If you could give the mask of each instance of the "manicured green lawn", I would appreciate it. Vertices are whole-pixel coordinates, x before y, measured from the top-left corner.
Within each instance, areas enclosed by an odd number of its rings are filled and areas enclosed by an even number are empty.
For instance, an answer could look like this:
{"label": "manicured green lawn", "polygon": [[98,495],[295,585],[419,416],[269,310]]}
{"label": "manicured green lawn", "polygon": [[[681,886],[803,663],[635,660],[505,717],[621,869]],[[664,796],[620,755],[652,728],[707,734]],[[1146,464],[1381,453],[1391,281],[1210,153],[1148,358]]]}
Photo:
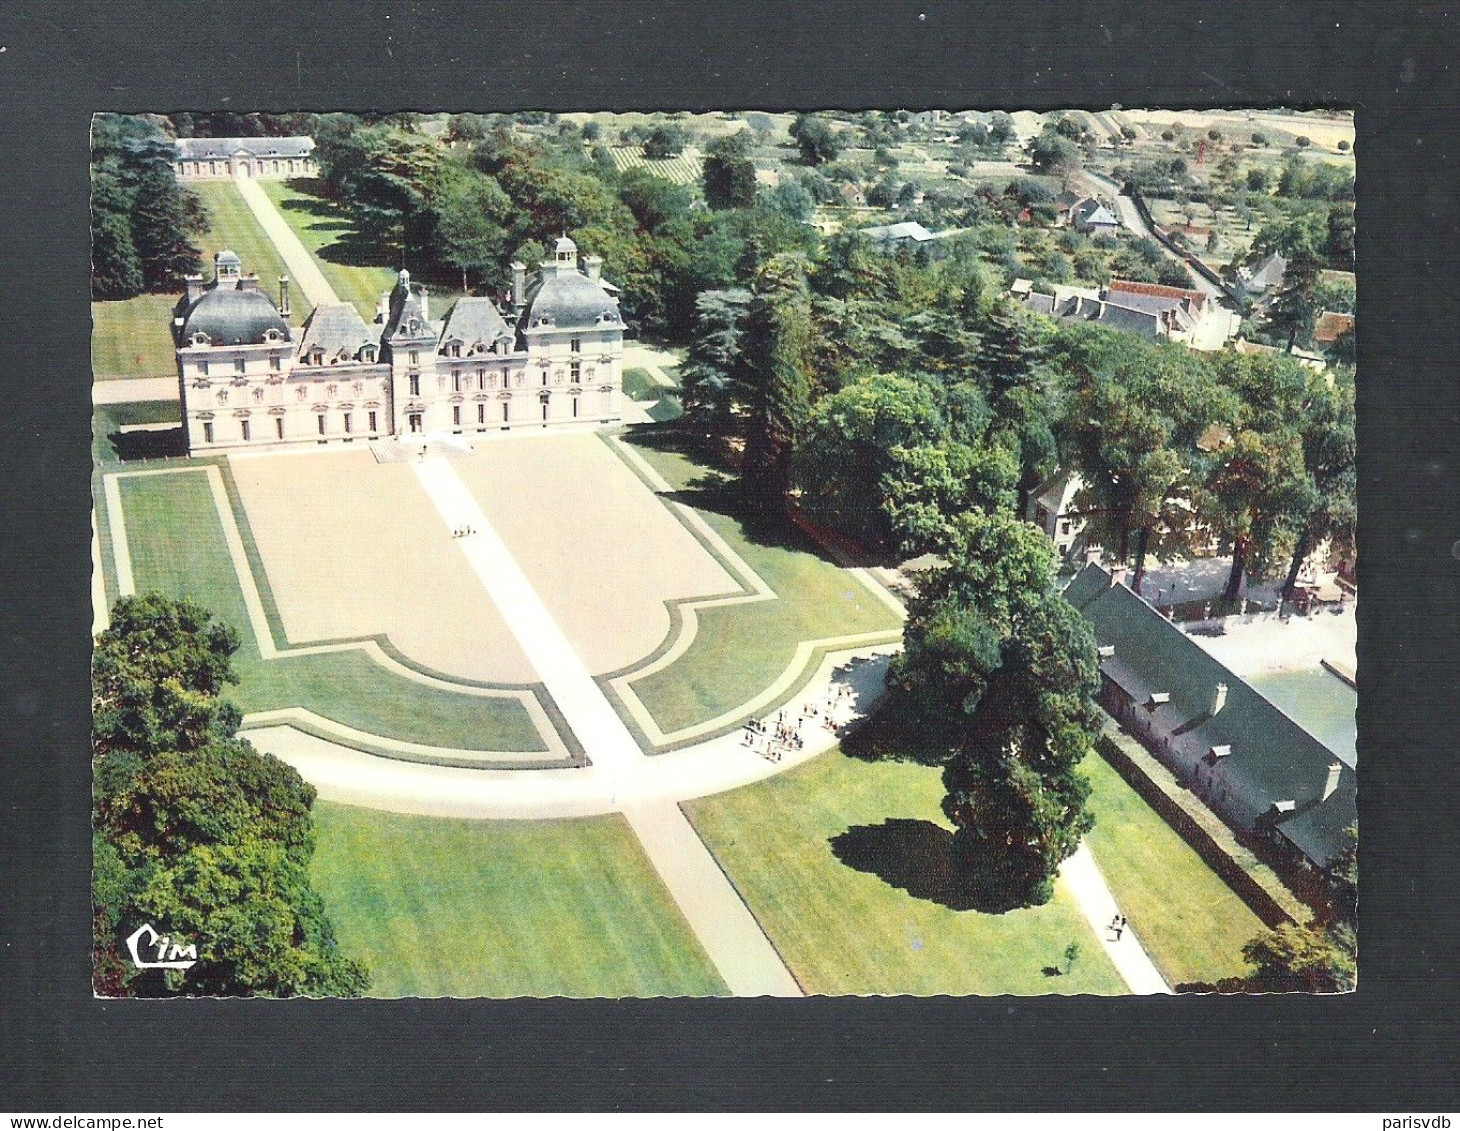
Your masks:
{"label": "manicured green lawn", "polygon": [[1097,822],[1087,841],[1119,905],[1169,984],[1215,980],[1248,972],[1240,948],[1266,928],[1263,923],[1235,893],[1159,815],[1099,755],[1091,755],[1081,767],[1092,786],[1091,807]]}
{"label": "manicured green lawn", "polygon": [[[303,190],[308,181],[259,180],[259,184],[317,261],[321,271],[340,300],[353,303],[368,324],[376,313],[381,294],[394,287],[396,271],[379,261],[376,250],[362,246],[355,240],[352,226],[335,205]],[[445,310],[445,305],[436,305],[432,314]],[[448,301],[445,296],[437,302]]]}
{"label": "manicured green lawn", "polygon": [[642,400],[657,399],[664,389],[647,371],[641,368],[630,368],[623,372],[622,387],[623,395],[633,400]]}
{"label": "manicured green lawn", "polygon": [[260,657],[206,478],[202,473],[125,478],[119,482],[137,591],[194,597],[239,632],[242,644],[233,661],[241,682],[227,692],[245,713],[296,706],[372,734],[426,744],[474,750],[540,751],[546,748],[525,710],[518,701],[459,694],[406,680],[382,668],[359,651],[268,659]]}
{"label": "manicured green lawn", "polygon": [[[203,275],[210,280],[213,276],[213,259],[217,252],[227,248],[239,254],[245,272],[258,274],[263,291],[277,304],[279,276],[290,274],[273,243],[257,220],[235,184],[228,181],[200,182],[194,186],[210,213],[210,229],[200,241],[203,257]],[[298,326],[306,319],[312,308],[298,286],[291,286],[291,323]]]}
{"label": "manicured green lawn", "polygon": [[126,300],[96,301],[92,303],[92,359],[93,379],[99,381],[132,378],[175,376],[176,372],[170,326],[173,308],[179,295],[145,294]]}
{"label": "manicured green lawn", "polygon": [[620,816],[551,821],[470,821],[399,815],[321,802],[315,806],[317,849],[312,872],[345,953],[370,965],[373,996],[570,996],[709,996],[728,992],[625,823]]}
{"label": "manicured green lawn", "polygon": [[[776,593],[779,600],[700,610],[698,634],[687,652],[668,668],[633,683],[634,690],[666,733],[711,718],[751,699],[772,683],[792,662],[799,641],[884,630],[892,640],[900,633],[900,619],[860,582],[820,555],[804,537],[779,531],[758,534],[732,509],[735,492],[713,490],[691,499],[709,524]],[[696,491],[696,481],[709,474],[708,469],[679,454],[638,443],[636,448],[676,490]]]}
{"label": "manicured green lawn", "polygon": [[157,441],[159,433],[134,434],[124,438],[120,433],[121,426],[180,422],[181,412],[177,399],[158,401],[129,402],[94,406],[93,413],[93,458],[95,463],[114,462],[118,460],[117,444],[138,446]]}
{"label": "manicured green lawn", "polygon": [[[808,993],[953,994],[1125,993],[1125,986],[1072,899],[1060,887],[1048,905],[996,914],[954,908],[940,900],[938,858],[952,835],[939,807],[943,792],[938,769],[907,762],[863,762],[836,750],[760,784],[684,805],[686,812]],[[1046,968],[1063,967],[1065,948],[1075,941],[1081,953],[1069,975],[1047,974]],[[933,898],[910,894],[909,888],[929,893]]]}

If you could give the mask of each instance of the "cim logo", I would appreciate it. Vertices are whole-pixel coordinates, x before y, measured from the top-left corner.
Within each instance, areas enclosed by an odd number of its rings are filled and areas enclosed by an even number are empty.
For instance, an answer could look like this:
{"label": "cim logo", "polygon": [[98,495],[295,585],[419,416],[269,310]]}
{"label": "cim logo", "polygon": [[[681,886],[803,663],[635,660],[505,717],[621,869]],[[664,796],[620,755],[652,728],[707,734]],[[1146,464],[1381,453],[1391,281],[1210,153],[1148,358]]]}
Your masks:
{"label": "cim logo", "polygon": [[[159,934],[150,923],[141,926],[125,941],[133,963],[137,969],[165,969],[186,970],[195,964],[198,959],[196,944],[183,945],[164,934]],[[155,957],[143,958],[143,947],[149,948]]]}

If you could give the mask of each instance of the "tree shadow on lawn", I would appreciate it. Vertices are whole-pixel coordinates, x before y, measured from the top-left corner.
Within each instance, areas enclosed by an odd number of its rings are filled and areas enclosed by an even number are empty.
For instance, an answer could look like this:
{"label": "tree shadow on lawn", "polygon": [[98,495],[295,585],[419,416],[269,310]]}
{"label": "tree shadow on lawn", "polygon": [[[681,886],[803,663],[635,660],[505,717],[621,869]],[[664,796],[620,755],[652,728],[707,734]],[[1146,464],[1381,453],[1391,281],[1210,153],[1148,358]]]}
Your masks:
{"label": "tree shadow on lawn", "polygon": [[1001,914],[1026,905],[1026,892],[1000,875],[991,854],[966,855],[956,852],[954,834],[928,820],[891,817],[880,825],[858,825],[828,840],[836,859],[855,870],[875,876],[915,898],[930,901],[958,912],[973,911],[988,914]]}
{"label": "tree shadow on lawn", "polygon": [[888,699],[880,710],[849,731],[841,742],[841,750],[849,757],[866,762],[899,762],[936,767],[944,766],[955,752],[953,742],[939,743],[924,722],[898,703],[896,689],[891,689]]}
{"label": "tree shadow on lawn", "polygon": [[636,445],[683,456],[707,469],[681,489],[658,493],[661,497],[735,520],[748,540],[754,544],[808,553],[831,564],[838,564],[820,545],[778,511],[767,509],[745,491],[738,473],[728,467],[699,434],[690,429],[663,425],[637,425],[625,430],[625,438]]}

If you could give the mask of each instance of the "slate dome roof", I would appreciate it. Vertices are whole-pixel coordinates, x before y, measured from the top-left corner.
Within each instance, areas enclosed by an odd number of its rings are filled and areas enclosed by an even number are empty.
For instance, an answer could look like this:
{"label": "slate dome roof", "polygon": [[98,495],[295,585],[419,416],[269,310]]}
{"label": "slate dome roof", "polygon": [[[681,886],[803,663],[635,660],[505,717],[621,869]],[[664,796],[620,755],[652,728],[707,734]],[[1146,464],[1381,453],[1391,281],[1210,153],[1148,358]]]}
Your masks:
{"label": "slate dome roof", "polygon": [[545,327],[568,328],[591,327],[603,324],[621,324],[621,317],[617,303],[598,282],[576,271],[565,271],[546,275],[529,295],[523,329]]}
{"label": "slate dome roof", "polygon": [[269,340],[266,336],[270,330],[276,331],[284,342],[290,340],[290,328],[270,299],[260,291],[237,289],[225,286],[206,290],[183,314],[184,322],[178,334],[180,344],[187,345],[196,334],[203,333],[212,345],[260,344]]}

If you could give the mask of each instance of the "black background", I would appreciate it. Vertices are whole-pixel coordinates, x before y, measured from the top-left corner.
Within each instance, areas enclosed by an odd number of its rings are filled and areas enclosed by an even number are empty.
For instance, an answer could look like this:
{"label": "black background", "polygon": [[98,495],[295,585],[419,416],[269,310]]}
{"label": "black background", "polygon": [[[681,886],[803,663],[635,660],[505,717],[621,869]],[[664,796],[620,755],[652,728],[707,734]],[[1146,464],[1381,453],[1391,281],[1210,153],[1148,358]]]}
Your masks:
{"label": "black background", "polygon": [[[27,1110],[810,1108],[1413,1110],[1456,1108],[1457,821],[1455,817],[1460,391],[1456,245],[1456,18],[1443,3],[1201,3],[561,3],[284,3],[0,6],[0,382],[0,454],[5,578],[0,593],[3,902],[0,906],[0,1107]],[[579,1002],[94,1002],[89,993],[88,661],[89,603],[88,122],[93,110],[997,108],[1110,107],[1351,106],[1357,111],[1360,331],[1362,954],[1359,992],[1331,999],[860,999]]]}

